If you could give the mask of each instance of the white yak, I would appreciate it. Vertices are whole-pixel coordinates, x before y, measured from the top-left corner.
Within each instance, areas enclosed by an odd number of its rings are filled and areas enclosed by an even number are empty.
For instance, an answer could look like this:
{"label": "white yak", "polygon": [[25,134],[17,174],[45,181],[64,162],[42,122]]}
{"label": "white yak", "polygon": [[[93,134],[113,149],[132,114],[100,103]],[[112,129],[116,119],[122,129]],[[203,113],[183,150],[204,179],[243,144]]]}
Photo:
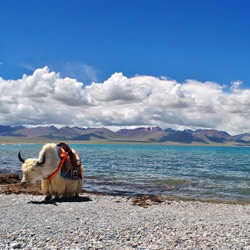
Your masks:
{"label": "white yak", "polygon": [[61,169],[59,169],[59,165],[61,161],[60,152],[62,152],[58,146],[58,145],[52,143],[45,144],[39,154],[39,159],[31,158],[24,160],[21,156],[21,150],[18,155],[19,159],[23,164],[22,167],[23,174],[22,183],[26,183],[28,184],[33,183],[38,180],[41,180],[41,186],[43,194],[46,195],[45,200],[50,200],[54,195],[57,200],[61,197],[78,197],[80,192],[82,191],[83,183],[83,176],[84,172],[83,167],[80,161],[80,157],[73,148],[72,151],[78,159],[78,164],[80,168],[79,172],[81,178],[74,179],[68,178],[63,177],[61,173]]}

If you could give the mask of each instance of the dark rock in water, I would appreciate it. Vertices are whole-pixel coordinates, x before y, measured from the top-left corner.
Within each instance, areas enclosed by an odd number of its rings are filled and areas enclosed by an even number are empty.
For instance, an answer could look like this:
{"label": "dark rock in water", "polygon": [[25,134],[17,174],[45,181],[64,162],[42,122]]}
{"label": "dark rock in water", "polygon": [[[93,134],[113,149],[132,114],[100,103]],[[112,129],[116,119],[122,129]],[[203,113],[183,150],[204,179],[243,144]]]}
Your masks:
{"label": "dark rock in water", "polygon": [[18,174],[10,173],[0,173],[0,184],[10,184],[19,183],[20,181],[19,175]]}

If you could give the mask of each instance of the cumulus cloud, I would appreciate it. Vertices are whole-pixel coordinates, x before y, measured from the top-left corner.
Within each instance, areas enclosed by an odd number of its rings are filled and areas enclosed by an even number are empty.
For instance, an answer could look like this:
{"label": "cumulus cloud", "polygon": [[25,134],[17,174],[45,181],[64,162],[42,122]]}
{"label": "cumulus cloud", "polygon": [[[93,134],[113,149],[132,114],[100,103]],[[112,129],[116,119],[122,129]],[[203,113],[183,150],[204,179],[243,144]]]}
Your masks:
{"label": "cumulus cloud", "polygon": [[242,83],[242,81],[234,81],[236,82],[232,82],[231,85],[231,90],[234,92],[239,92],[240,91],[239,88]]}
{"label": "cumulus cloud", "polygon": [[81,81],[85,84],[87,84],[97,80],[97,76],[98,72],[96,69],[89,65],[81,62],[72,62],[70,63],[57,65],[58,68],[60,68],[60,72],[63,76],[72,78],[77,79]]}
{"label": "cumulus cloud", "polygon": [[186,80],[183,84],[163,77],[159,78],[150,76],[137,76],[129,78],[120,73],[115,73],[108,79],[102,83],[94,82],[86,86],[70,77],[62,78],[59,73],[49,71],[48,67],[35,69],[32,75],[25,75],[19,80],[5,80],[0,77],[0,125],[48,125],[52,124],[65,126],[100,127],[109,126],[113,128],[145,126],[158,126],[165,128],[185,129],[210,128],[227,131],[233,134],[245,132],[250,132],[249,124],[250,102],[250,90],[241,88],[242,82],[233,82],[230,89],[215,82],[200,82],[196,80]]}

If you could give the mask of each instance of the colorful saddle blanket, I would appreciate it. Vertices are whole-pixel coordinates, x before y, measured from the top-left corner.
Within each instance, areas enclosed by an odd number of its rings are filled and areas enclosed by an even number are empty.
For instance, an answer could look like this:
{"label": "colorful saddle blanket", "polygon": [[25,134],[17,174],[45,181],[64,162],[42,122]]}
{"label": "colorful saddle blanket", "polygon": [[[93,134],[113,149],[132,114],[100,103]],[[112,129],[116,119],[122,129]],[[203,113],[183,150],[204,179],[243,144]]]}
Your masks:
{"label": "colorful saddle blanket", "polygon": [[81,159],[79,155],[75,152],[73,152],[69,146],[65,143],[62,142],[57,145],[60,152],[59,156],[60,154],[61,156],[61,152],[63,149],[66,153],[67,157],[63,164],[61,168],[61,173],[62,177],[72,179],[79,180],[77,179],[82,179],[81,168],[80,170],[81,164]]}

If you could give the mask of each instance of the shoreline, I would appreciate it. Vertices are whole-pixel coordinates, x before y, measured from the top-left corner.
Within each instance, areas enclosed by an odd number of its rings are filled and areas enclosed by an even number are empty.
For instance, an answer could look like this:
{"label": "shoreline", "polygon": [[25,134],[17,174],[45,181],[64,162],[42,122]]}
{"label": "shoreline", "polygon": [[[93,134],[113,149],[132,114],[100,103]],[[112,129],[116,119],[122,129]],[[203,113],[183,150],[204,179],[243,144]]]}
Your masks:
{"label": "shoreline", "polygon": [[[123,198],[136,200],[138,204],[140,204],[143,206],[148,203],[150,204],[151,202],[155,203],[168,202],[196,202],[212,204],[239,205],[250,205],[250,201],[234,200],[222,200],[213,198],[209,199],[200,197],[201,198],[194,198],[179,196],[162,195],[154,194],[127,195],[119,194],[108,193],[92,191],[83,189],[80,195],[89,195],[113,197],[119,197]],[[0,184],[0,195],[26,195],[43,196],[41,191],[40,183],[32,184],[28,186],[23,186],[20,182],[15,184]]]}
{"label": "shoreline", "polygon": [[11,195],[0,194],[0,249],[12,249],[16,248],[29,249],[39,248],[56,249],[151,249],[239,249],[249,250],[250,242],[249,236],[250,218],[250,205],[217,204],[195,201],[168,201],[156,202],[146,206],[137,205],[133,198],[117,196],[113,196],[85,193],[77,200],[43,202],[44,196],[39,195],[9,194]]}
{"label": "shoreline", "polygon": [[[139,200],[143,204],[144,200],[151,200],[169,201],[198,202],[215,204],[242,205],[250,205],[250,201],[242,200],[237,200],[229,199],[225,200],[213,198],[208,198],[198,197],[196,198],[172,195],[146,194],[148,193],[142,194],[132,195],[109,193],[87,190],[86,191],[83,186],[82,193],[83,194],[98,195],[116,197],[121,197],[135,199]],[[11,194],[15,194],[38,195],[42,195],[41,189],[41,185],[40,181],[29,185],[23,185],[21,182],[20,177],[18,173],[8,173],[0,171],[0,194],[10,195]]]}

